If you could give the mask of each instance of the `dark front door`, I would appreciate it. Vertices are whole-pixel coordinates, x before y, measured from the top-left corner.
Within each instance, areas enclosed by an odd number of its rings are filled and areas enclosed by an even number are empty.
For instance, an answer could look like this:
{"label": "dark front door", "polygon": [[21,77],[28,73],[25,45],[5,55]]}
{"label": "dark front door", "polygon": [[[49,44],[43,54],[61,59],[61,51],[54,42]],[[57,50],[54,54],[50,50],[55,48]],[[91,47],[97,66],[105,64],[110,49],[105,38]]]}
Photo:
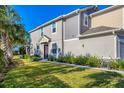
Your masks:
{"label": "dark front door", "polygon": [[44,59],[47,59],[48,57],[48,44],[45,44],[44,47]]}

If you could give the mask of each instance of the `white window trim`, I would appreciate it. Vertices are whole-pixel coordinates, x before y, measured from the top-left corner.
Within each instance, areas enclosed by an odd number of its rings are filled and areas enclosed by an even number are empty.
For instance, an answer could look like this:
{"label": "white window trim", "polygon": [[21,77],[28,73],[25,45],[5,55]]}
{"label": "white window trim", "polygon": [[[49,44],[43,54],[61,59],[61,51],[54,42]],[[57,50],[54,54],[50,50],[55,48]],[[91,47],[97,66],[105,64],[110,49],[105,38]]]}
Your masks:
{"label": "white window trim", "polygon": [[[40,28],[43,30],[43,35],[44,33],[44,28]],[[41,29],[40,31],[40,37],[41,35]]]}
{"label": "white window trim", "polygon": [[70,41],[79,40],[79,38],[73,38],[71,39],[67,39],[63,41]]}
{"label": "white window trim", "polygon": [[88,19],[90,18],[87,18],[87,22],[88,24],[86,26],[85,21],[86,19],[84,18],[89,16],[88,15],[84,13],[83,24],[83,25],[88,27],[89,21]]}
{"label": "white window trim", "polygon": [[54,32],[52,31],[53,29],[52,23],[51,26],[51,32],[52,34],[56,34],[57,32],[57,22],[55,22],[56,30],[56,32]]}
{"label": "white window trim", "polygon": [[[51,42],[51,49],[53,49],[52,45],[55,43],[57,44],[58,47],[58,44],[57,42]],[[56,57],[58,57],[58,48],[57,46],[57,50]],[[52,54],[53,54],[53,53],[52,52]]]}

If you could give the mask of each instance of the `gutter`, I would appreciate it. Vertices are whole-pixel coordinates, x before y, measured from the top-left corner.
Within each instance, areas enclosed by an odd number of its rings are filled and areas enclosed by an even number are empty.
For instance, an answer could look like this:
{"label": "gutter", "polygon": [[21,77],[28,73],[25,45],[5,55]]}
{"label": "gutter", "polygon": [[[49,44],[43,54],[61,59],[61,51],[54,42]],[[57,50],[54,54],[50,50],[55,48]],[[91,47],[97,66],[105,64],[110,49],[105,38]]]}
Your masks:
{"label": "gutter", "polygon": [[113,5],[115,6],[111,6],[107,8],[103,9],[91,14],[90,17],[93,17],[106,12],[119,8],[124,7],[124,5]]}
{"label": "gutter", "polygon": [[84,34],[83,36],[83,34],[76,37],[83,38],[93,36],[98,35],[110,33],[115,34],[115,32],[118,32],[123,29],[113,29],[115,30],[110,30],[98,32],[89,34]]}
{"label": "gutter", "polygon": [[74,14],[78,14],[79,12],[83,12],[96,7],[97,6],[90,6],[85,8],[79,9],[77,9],[67,14],[63,15],[62,15],[51,20],[41,25],[30,31],[28,32],[30,33],[36,31],[38,29],[50,24],[53,22],[55,22],[62,19],[67,18],[72,15]]}

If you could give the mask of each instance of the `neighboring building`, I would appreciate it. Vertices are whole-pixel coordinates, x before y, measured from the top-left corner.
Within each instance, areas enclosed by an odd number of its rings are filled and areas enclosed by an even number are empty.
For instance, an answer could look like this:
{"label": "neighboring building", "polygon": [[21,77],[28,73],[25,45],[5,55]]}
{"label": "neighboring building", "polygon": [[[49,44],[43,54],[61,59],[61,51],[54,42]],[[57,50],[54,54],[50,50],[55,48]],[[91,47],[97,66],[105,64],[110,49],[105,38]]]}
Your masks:
{"label": "neighboring building", "polygon": [[70,53],[76,56],[81,55],[87,55],[98,56],[104,58],[124,58],[124,30],[123,32],[124,24],[124,6],[120,6],[118,5],[116,6],[112,6],[108,8],[103,10],[97,10],[99,9],[95,6],[91,6],[83,9],[78,9],[68,14],[60,16],[30,31],[31,41],[31,46],[32,50],[31,53],[32,55],[36,54],[40,55],[44,58],[48,58],[48,55],[53,55],[57,57],[60,55],[64,55]]}

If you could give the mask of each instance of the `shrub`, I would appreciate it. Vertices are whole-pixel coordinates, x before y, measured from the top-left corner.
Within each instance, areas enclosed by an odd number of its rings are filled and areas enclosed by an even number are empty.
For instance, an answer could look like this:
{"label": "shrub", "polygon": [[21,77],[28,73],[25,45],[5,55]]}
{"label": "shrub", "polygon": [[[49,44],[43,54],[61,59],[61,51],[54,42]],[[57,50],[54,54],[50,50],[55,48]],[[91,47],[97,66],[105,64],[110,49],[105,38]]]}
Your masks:
{"label": "shrub", "polygon": [[70,53],[69,53],[62,58],[64,59],[63,62],[70,63],[70,64],[75,63],[75,57]]}
{"label": "shrub", "polygon": [[49,61],[56,61],[56,57],[52,55],[49,55],[48,58]]}
{"label": "shrub", "polygon": [[86,64],[88,60],[88,57],[84,56],[77,56],[75,59],[75,64],[83,65],[87,65]]}
{"label": "shrub", "polygon": [[86,64],[92,67],[100,67],[101,65],[101,61],[98,57],[94,56],[93,57],[89,57],[87,63]]}
{"label": "shrub", "polygon": [[59,62],[64,62],[64,58],[66,57],[63,56],[57,56],[59,57],[55,60]]}
{"label": "shrub", "polygon": [[24,59],[30,59],[30,55],[26,54],[24,55]]}
{"label": "shrub", "polygon": [[124,70],[124,60],[118,60],[119,66],[119,70]]}
{"label": "shrub", "polygon": [[31,61],[38,61],[43,59],[39,56],[32,56],[30,57]]}
{"label": "shrub", "polygon": [[111,69],[118,69],[119,67],[119,62],[117,60],[111,59],[109,63],[108,61],[108,68]]}

